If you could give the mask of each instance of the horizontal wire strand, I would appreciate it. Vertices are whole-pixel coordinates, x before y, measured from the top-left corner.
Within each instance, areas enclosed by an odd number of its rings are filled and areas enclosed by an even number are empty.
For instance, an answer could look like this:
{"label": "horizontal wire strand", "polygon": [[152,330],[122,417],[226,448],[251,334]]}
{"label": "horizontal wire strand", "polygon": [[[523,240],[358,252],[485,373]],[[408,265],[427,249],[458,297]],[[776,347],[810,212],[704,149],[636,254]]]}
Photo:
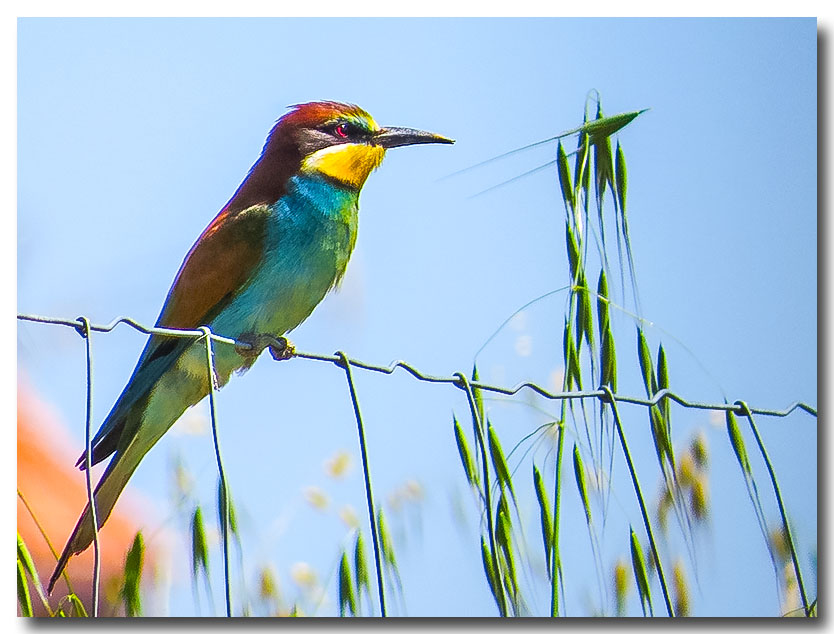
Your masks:
{"label": "horizontal wire strand", "polygon": [[[742,416],[748,412],[763,416],[786,417],[798,409],[817,418],[817,409],[802,401],[796,401],[783,409],[769,409],[753,407],[744,408],[735,403],[708,403],[688,399],[664,387],[649,398],[612,394],[618,402],[650,407],[658,404],[662,399],[667,398],[686,408],[708,410],[729,411]],[[458,375],[448,376],[437,376],[425,373],[403,360],[392,361],[389,365],[384,366],[338,355],[329,355],[296,350],[292,357],[331,363],[343,369],[346,361],[354,368],[391,375],[397,368],[401,368],[422,382],[451,384],[464,391],[466,387]],[[124,324],[144,334],[197,339],[205,337],[207,329],[213,341],[233,345],[243,350],[252,348],[252,344],[214,334],[208,328],[191,330],[144,326],[130,317],[119,317],[104,325],[88,324],[89,330],[97,332],[111,332],[120,324]],[[607,402],[609,392],[602,389],[566,392],[551,392],[533,382],[521,382],[510,388],[477,381],[469,381],[470,387],[511,397],[526,388],[549,400],[582,399],[596,399]],[[83,334],[85,326],[80,318],[75,320],[34,315],[18,314],[17,320],[71,327]]]}

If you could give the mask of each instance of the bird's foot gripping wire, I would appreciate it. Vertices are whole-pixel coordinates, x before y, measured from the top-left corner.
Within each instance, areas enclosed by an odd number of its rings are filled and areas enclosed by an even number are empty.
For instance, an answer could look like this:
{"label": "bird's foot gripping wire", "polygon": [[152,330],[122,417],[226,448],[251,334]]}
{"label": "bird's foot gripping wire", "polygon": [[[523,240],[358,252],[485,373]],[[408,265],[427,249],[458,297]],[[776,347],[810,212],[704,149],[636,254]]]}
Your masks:
{"label": "bird's foot gripping wire", "polygon": [[238,337],[237,341],[236,350],[240,355],[253,358],[253,361],[262,353],[264,349],[268,348],[273,359],[277,361],[291,359],[295,354],[295,346],[284,337],[267,334],[251,334],[247,333]]}

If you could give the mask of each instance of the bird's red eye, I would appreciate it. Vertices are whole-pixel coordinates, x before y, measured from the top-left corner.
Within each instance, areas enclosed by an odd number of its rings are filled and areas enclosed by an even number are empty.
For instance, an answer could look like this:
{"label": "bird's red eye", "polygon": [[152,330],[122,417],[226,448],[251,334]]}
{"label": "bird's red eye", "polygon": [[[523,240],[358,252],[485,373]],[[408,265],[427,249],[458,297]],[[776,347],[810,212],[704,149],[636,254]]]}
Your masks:
{"label": "bird's red eye", "polygon": [[335,129],[336,135],[342,138],[347,138],[349,133],[349,126],[345,123],[340,123]]}

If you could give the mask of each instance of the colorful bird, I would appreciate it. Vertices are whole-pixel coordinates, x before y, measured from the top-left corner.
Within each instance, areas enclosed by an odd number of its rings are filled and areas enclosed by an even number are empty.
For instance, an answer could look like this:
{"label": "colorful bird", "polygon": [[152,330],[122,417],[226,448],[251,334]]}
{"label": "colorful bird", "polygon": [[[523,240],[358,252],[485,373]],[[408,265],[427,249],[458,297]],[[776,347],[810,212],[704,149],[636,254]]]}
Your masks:
{"label": "colorful bird", "polygon": [[[271,130],[260,157],[230,200],[206,228],[186,256],[168,294],[156,326],[189,330],[208,325],[214,333],[249,345],[213,344],[217,387],[225,386],[232,372],[248,369],[267,345],[277,356],[276,339],[300,325],[343,276],[357,236],[359,193],[370,173],[381,164],[387,149],[414,144],[455,142],[447,137],[408,128],[380,127],[366,111],[352,105],[326,101],[294,106]],[[149,340],[127,384],[92,441],[92,465],[114,455],[95,489],[97,523],[102,526],[141,459],[187,408],[201,401],[209,392],[204,341],[153,335]],[[72,555],[84,551],[93,541],[92,519],[88,503],[71,534],[49,584],[50,592]],[[76,465],[85,468],[86,451]]]}

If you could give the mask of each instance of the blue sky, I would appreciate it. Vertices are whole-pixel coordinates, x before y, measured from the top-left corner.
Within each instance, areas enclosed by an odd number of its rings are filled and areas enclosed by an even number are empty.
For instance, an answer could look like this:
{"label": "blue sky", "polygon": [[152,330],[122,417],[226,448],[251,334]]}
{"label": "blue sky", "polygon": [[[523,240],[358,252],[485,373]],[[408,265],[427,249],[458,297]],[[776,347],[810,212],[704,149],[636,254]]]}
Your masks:
{"label": "blue sky", "polygon": [[[198,234],[229,198],[258,155],[270,126],[292,104],[323,98],[358,103],[383,124],[425,128],[457,139],[456,146],[426,146],[393,150],[362,192],[358,243],[341,291],[329,297],[290,338],[303,350],[326,353],[343,348],[351,357],[383,364],[399,357],[434,375],[471,370],[475,353],[506,318],[528,301],[568,284],[562,205],[555,173],[547,169],[487,192],[489,188],[553,159],[554,147],[542,146],[455,176],[463,168],[579,125],[587,92],[597,89],[606,114],[651,108],[618,135],[628,157],[630,226],[644,317],[662,328],[649,331],[652,348],[662,341],[670,357],[673,388],[697,401],[744,400],[754,406],[780,408],[795,400],[817,403],[816,20],[632,19],[25,19],[18,22],[18,312],[106,321],[123,314],[153,324],[178,266]],[[290,598],[295,590],[290,571],[299,560],[311,564],[325,584],[348,532],[337,513],[347,503],[366,521],[353,417],[342,372],[332,366],[300,360],[278,365],[265,358],[218,394],[224,454],[235,498],[246,518],[245,552],[248,583],[262,561],[273,564]],[[402,510],[389,509],[397,536],[408,615],[493,614],[495,608],[481,573],[476,522],[451,433],[451,414],[466,418],[466,399],[454,389],[417,383],[405,375],[358,375],[376,494],[384,501],[413,480],[425,497]],[[705,432],[711,452],[712,526],[700,537],[699,586],[692,600],[695,614],[776,614],[773,573],[724,430],[705,415],[675,409],[674,442],[683,447],[697,427]],[[527,378],[545,384],[560,370],[564,294],[538,302],[502,332],[477,358],[484,378],[508,385]],[[81,449],[84,414],[82,341],[71,331],[40,325],[18,326],[18,370],[64,415]],[[807,583],[813,580],[808,556],[816,547],[816,420],[797,413],[785,420],[759,420],[792,515]],[[178,425],[147,456],[130,484],[159,505],[159,523],[170,514],[170,462],[180,455],[194,474],[201,503],[212,504],[215,478],[210,436],[188,434]],[[95,420],[100,422],[125,383],[145,340],[126,328],[96,337]],[[569,615],[583,615],[596,595],[583,520],[564,532]],[[507,449],[542,422],[529,409],[492,401],[493,421]],[[604,566],[628,553],[627,533],[616,528],[640,521],[625,488],[604,535]],[[646,413],[630,409],[631,443],[650,483],[657,477],[651,441],[640,442]],[[321,464],[343,449],[353,456],[353,469],[343,482],[326,478]],[[633,323],[624,317],[618,337],[620,365],[636,365]],[[171,587],[171,614],[194,610],[185,574]],[[321,486],[332,499],[324,512],[309,507],[303,496],[308,486]],[[462,498],[469,524],[457,525],[452,508]],[[331,577],[322,613],[332,613],[336,590]],[[532,506],[527,539],[540,547]],[[614,477],[626,483],[625,465],[617,464]],[[571,480],[564,496],[578,509]],[[539,465],[551,458],[542,449],[533,455]],[[529,456],[518,473],[531,470]]]}

